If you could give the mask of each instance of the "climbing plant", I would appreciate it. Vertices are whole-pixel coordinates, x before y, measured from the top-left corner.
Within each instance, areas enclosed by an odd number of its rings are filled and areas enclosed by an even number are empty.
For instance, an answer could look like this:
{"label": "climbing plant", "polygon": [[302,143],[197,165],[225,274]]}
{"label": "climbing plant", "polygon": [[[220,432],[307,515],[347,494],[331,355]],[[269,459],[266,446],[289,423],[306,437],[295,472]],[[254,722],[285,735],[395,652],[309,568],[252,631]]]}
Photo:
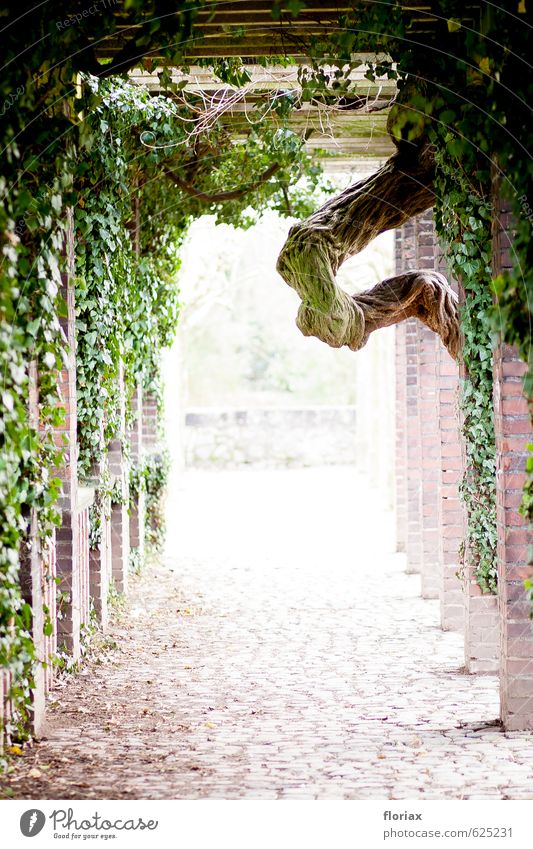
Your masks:
{"label": "climbing plant", "polygon": [[[64,198],[68,196],[72,178],[65,166],[70,154],[68,150],[61,155],[53,141],[63,128],[62,118],[50,118],[50,137],[37,119],[33,129],[36,145],[49,144],[46,164],[40,163],[33,147],[26,147],[15,139],[24,137],[27,108],[34,103],[34,94],[24,89],[19,98],[10,103],[7,120],[2,123],[3,175],[0,179],[0,238],[2,246],[2,260],[0,264],[0,396],[2,403],[0,426],[0,666],[7,672],[12,707],[7,730],[10,736],[22,736],[31,712],[31,691],[35,658],[31,636],[31,609],[20,588],[19,575],[20,559],[26,556],[31,510],[38,510],[40,538],[44,540],[58,521],[56,502],[61,486],[55,471],[61,460],[61,447],[54,442],[53,429],[61,424],[64,415],[58,391],[57,369],[61,367],[64,352],[59,323],[62,307],[60,292],[61,249],[65,227]],[[40,376],[38,390],[38,422],[29,421],[28,412],[32,364]]]}
{"label": "climbing plant", "polygon": [[451,156],[443,144],[437,155],[438,168],[435,182],[436,194],[435,219],[437,233],[444,243],[449,266],[453,276],[464,285],[465,295],[460,312],[463,341],[461,359],[465,373],[460,394],[462,426],[466,456],[466,467],[460,486],[460,492],[466,506],[468,518],[464,550],[465,560],[473,567],[478,583],[484,592],[496,592],[497,580],[496,555],[496,492],[495,441],[492,398],[493,392],[491,327],[489,315],[492,307],[491,282],[492,277],[491,254],[491,229],[492,209],[487,194],[487,185],[482,183],[483,173],[478,173],[478,182],[467,175],[462,162]]}
{"label": "climbing plant", "polygon": [[[152,97],[145,89],[122,80],[100,82],[88,77],[89,103],[96,95],[100,98],[85,120],[83,156],[76,172],[79,197],[74,217],[81,237],[77,245],[78,361],[78,411],[81,473],[88,474],[118,430],[118,365],[123,361],[128,396],[141,377],[152,392],[158,380],[159,351],[171,341],[178,314],[177,290],[173,280],[179,265],[179,248],[190,222],[204,213],[215,214],[217,221],[246,227],[267,207],[281,208],[285,213],[311,209],[310,194],[320,182],[320,170],[307,161],[300,138],[286,128],[262,127],[260,110],[250,118],[250,134],[236,145],[231,134],[216,122],[203,132],[190,137],[191,116],[195,113],[195,102],[182,96],[179,103],[165,96]],[[304,175],[308,178],[307,189],[288,190]]]}
{"label": "climbing plant", "polygon": [[[114,76],[139,63],[155,42],[169,61],[183,64],[182,50],[191,29],[198,4],[186,2],[169,4],[131,2],[123,9],[87,16],[82,3],[62,4],[53,0],[22,16],[12,3],[3,32],[5,71],[0,82],[4,162],[0,182],[0,358],[2,365],[0,436],[0,573],[0,667],[10,673],[12,708],[9,733],[25,728],[31,709],[32,672],[35,661],[31,636],[31,610],[20,589],[19,572],[32,508],[38,510],[40,534],[45,539],[59,519],[56,504],[61,485],[55,470],[61,465],[61,449],[52,438],[64,415],[58,391],[58,373],[68,352],[58,319],[64,315],[60,273],[67,260],[62,256],[70,209],[74,210],[76,237],[77,354],[80,427],[80,471],[86,475],[100,465],[100,500],[113,495],[105,473],[105,446],[118,429],[117,373],[122,360],[127,396],[139,376],[153,390],[158,378],[158,352],[171,338],[178,312],[178,297],[174,281],[180,242],[190,221],[206,212],[239,226],[251,223],[250,203],[257,211],[273,205],[289,215],[312,209],[311,191],[320,181],[319,171],[309,162],[300,140],[287,129],[281,115],[276,127],[258,112],[250,116],[250,130],[234,145],[233,135],[214,114],[207,133],[189,132],[200,111],[192,95],[152,98],[149,93]],[[122,26],[140,23],[112,63],[99,63],[93,47]],[[39,422],[29,423],[30,364],[35,362],[39,383]],[[220,64],[220,74],[237,74],[239,63]],[[19,61],[26,44],[32,44],[31,62]],[[308,188],[293,188],[303,175]],[[142,222],[135,221],[140,207]]]}
{"label": "climbing plant", "polygon": [[164,544],[165,536],[164,496],[168,482],[170,470],[170,459],[167,451],[146,455],[139,464],[132,467],[130,475],[130,491],[136,498],[143,492],[145,499],[145,540],[150,553],[160,553]]}

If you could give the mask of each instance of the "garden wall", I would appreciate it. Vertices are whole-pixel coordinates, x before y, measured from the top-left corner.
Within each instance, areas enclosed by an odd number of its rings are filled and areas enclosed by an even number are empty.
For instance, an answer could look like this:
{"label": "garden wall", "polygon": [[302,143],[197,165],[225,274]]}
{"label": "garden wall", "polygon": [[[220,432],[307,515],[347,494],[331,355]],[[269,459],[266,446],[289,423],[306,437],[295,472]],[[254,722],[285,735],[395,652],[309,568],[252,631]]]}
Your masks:
{"label": "garden wall", "polygon": [[246,466],[271,467],[290,467],[357,463],[356,409],[354,405],[338,407],[243,409],[191,409],[186,413],[185,444],[186,462],[188,466],[231,468]]}

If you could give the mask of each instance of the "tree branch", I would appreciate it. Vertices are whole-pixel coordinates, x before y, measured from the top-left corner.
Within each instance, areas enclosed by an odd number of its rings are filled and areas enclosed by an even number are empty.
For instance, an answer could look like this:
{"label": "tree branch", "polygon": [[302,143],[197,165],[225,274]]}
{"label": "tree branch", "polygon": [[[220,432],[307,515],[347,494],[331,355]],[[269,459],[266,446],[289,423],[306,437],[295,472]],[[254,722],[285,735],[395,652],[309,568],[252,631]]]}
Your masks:
{"label": "tree branch", "polygon": [[379,171],[345,190],[304,221],[292,227],[278,260],[277,269],[286,282],[297,291],[302,301],[296,323],[304,335],[313,335],[333,347],[347,346],[354,351],[360,349],[374,330],[415,316],[437,332],[453,357],[457,358],[459,343],[459,330],[457,298],[442,275],[432,270],[413,271],[381,282],[368,292],[350,296],[336,284],[335,276],[341,264],[349,257],[358,253],[381,232],[401,226],[407,220],[432,206],[434,198],[432,189],[434,170],[432,148],[426,144],[406,153],[403,147],[389,159]]}
{"label": "tree branch", "polygon": [[164,173],[181,189],[190,196],[206,203],[213,203],[237,199],[258,188],[269,180],[280,168],[279,164],[275,163],[268,168],[256,181],[236,189],[225,191],[215,194],[209,194],[201,191],[183,180],[172,169],[166,169]]}

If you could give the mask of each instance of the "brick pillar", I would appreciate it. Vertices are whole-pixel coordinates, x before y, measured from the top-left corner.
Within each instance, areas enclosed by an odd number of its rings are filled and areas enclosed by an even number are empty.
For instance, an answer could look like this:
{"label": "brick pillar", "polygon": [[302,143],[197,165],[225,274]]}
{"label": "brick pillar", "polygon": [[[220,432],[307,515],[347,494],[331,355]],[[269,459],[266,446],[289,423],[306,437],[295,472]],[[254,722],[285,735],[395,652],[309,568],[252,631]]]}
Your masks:
{"label": "brick pillar", "polygon": [[[463,570],[463,578],[465,597],[465,665],[468,672],[473,673],[497,673],[499,665],[500,645],[500,628],[497,596],[487,593],[483,594],[475,576],[475,568],[469,564],[469,551],[465,550],[465,566]],[[459,298],[460,302],[464,301],[465,295],[463,288],[459,286]],[[460,376],[463,380],[467,376],[463,366],[460,366]],[[465,469],[467,466],[466,457],[464,457]]]}
{"label": "brick pillar", "polygon": [[396,551],[401,552],[406,552],[407,544],[407,433],[406,410],[406,371],[407,367],[406,350],[406,333],[405,322],[396,325],[396,340],[395,363],[396,387],[396,444],[395,457],[396,515]]}
{"label": "brick pillar", "polygon": [[419,364],[420,382],[419,408],[421,420],[422,476],[422,549],[421,582],[422,596],[426,598],[439,598],[441,568],[440,547],[440,480],[441,476],[440,439],[440,425],[438,411],[437,358],[440,345],[435,333],[426,327],[420,327],[420,360]]}
{"label": "brick pillar", "polygon": [[[142,374],[138,376],[138,382],[131,401],[131,410],[133,418],[133,422],[128,435],[129,439],[131,464],[134,468],[141,466],[143,455],[143,429],[144,425],[143,414],[143,397]],[[141,488],[130,501],[129,535],[131,548],[135,550],[141,562],[143,561],[145,552],[145,490]],[[141,223],[139,194],[137,191],[134,196],[134,217],[132,223],[132,231],[135,254],[138,263],[140,256],[140,237]]]}
{"label": "brick pillar", "polygon": [[108,462],[105,450],[105,422],[103,418],[100,424],[99,445],[101,452],[101,459],[93,465],[91,472],[91,481],[95,489],[95,501],[89,513],[97,527],[90,529],[90,536],[92,543],[89,549],[89,571],[90,577],[89,590],[96,617],[102,629],[106,630],[108,623],[108,595],[112,572],[111,533],[111,505],[109,495],[102,496],[102,491],[97,489],[108,473]]}
{"label": "brick pillar", "polygon": [[[400,322],[395,328],[395,486],[396,549],[400,552],[406,552],[407,544],[407,434],[406,411],[406,372],[407,368],[406,349],[406,331],[405,322]],[[396,273],[401,273],[403,269],[403,227],[395,230],[395,263]]]}
{"label": "brick pillar", "polygon": [[[419,323],[418,329],[419,345],[419,359],[418,372],[419,382],[418,405],[420,421],[421,473],[421,493],[422,511],[421,530],[422,534],[421,583],[422,596],[426,598],[439,598],[441,562],[440,553],[440,449],[437,386],[437,369],[439,350],[442,346],[439,337],[423,324]],[[436,253],[437,249],[432,209],[414,218],[415,238],[416,268],[425,269],[434,269],[437,265]]]}
{"label": "brick pillar", "polygon": [[440,344],[438,370],[438,396],[441,474],[440,491],[440,550],[441,561],[440,594],[441,627],[445,630],[463,631],[465,623],[465,596],[459,574],[461,567],[459,556],[460,549],[465,537],[464,507],[459,495],[458,486],[462,473],[463,464],[458,412],[459,373],[457,364],[450,356],[444,347]]}
{"label": "brick pillar", "polygon": [[[500,345],[494,353],[494,388],[496,456],[497,523],[498,539],[497,546],[500,628],[500,715],[506,730],[533,730],[533,638],[530,601],[524,587],[524,579],[532,577],[532,569],[528,561],[528,546],[533,542],[531,530],[519,512],[526,475],[527,444],[533,443],[533,432],[528,404],[522,392],[522,377],[526,370],[525,364],[519,360],[516,350],[506,345]],[[512,221],[509,205],[500,198],[495,186],[495,203],[493,257],[495,275],[511,267]]]}
{"label": "brick pillar", "polygon": [[76,397],[76,356],[74,274],[74,238],[72,210],[68,210],[65,250],[67,261],[67,270],[62,276],[63,283],[62,290],[66,305],[66,317],[59,319],[68,342],[67,362],[59,376],[59,391],[65,411],[65,421],[55,434],[60,445],[66,436],[65,463],[60,472],[62,480],[62,495],[60,499],[62,522],[56,534],[57,575],[59,579],[59,595],[58,612],[62,615],[58,622],[58,647],[66,649],[76,662],[80,656],[80,613],[79,540],[77,514],[77,420]]}
{"label": "brick pillar", "polygon": [[406,323],[406,352],[407,370],[406,383],[407,479],[407,563],[406,572],[411,573],[419,573],[421,569],[422,555],[422,479],[420,466],[421,462],[421,440],[419,410],[419,353],[418,322],[414,319],[409,319]]}
{"label": "brick pillar", "polygon": [[90,551],[89,540],[90,526],[89,511],[94,502],[95,487],[79,486],[78,491],[77,520],[78,528],[79,562],[78,566],[80,587],[80,626],[88,626],[90,618]]}
{"label": "brick pillar", "polygon": [[[31,508],[28,535],[21,545],[19,578],[23,599],[31,606],[32,614],[31,632],[37,661],[34,667],[34,687],[32,691],[32,727],[36,737],[40,735],[44,721],[45,705],[45,668],[42,664],[47,661],[44,630],[44,605],[41,548],[38,530],[38,514],[36,508]],[[37,432],[39,427],[39,405],[37,368],[34,360],[29,365],[28,384],[28,420],[30,428]]]}
{"label": "brick pillar", "polygon": [[125,400],[123,366],[121,362],[119,377],[120,413],[119,433],[110,443],[108,453],[109,470],[115,483],[117,492],[121,503],[113,503],[111,509],[111,538],[112,560],[112,575],[117,591],[125,593],[128,587],[129,559],[130,548],[129,541],[129,523],[128,508],[129,486],[129,466],[123,451],[123,442],[125,438]]}
{"label": "brick pillar", "polygon": [[89,549],[90,593],[97,619],[103,630],[108,628],[108,597],[109,587],[112,575],[111,519],[111,507],[108,495],[101,504],[96,505],[100,515],[100,536],[98,545]]}
{"label": "brick pillar", "polygon": [[499,657],[499,630],[498,601],[497,596],[489,594],[483,594],[474,575],[474,569],[466,566],[464,570],[465,614],[465,665],[468,672],[473,673],[496,673],[498,669]]}
{"label": "brick pillar", "polygon": [[[141,465],[143,452],[143,390],[140,382],[134,393],[131,404],[134,420],[129,433],[131,462],[134,467]],[[145,543],[145,494],[142,489],[131,501],[130,506],[130,544],[132,549],[137,549],[142,560],[144,555]]]}
{"label": "brick pillar", "polygon": [[[413,317],[404,322],[406,371],[405,375],[406,429],[406,510],[407,514],[406,545],[407,559],[406,568],[407,573],[419,573],[421,569],[422,555],[422,471],[419,399],[419,384],[420,380],[419,365],[419,322]],[[416,219],[410,219],[402,228],[401,266],[398,273],[409,268],[416,268],[417,262],[416,233]]]}
{"label": "brick pillar", "polygon": [[[477,581],[475,574],[475,566],[470,564],[469,551],[465,550],[465,565],[463,569],[463,584],[465,596],[465,665],[468,673],[497,673],[499,660],[499,624],[497,596],[489,593],[483,593]],[[466,456],[463,456],[463,462],[466,468]],[[464,443],[462,443],[463,450],[464,454]]]}
{"label": "brick pillar", "polygon": [[8,697],[11,685],[11,674],[9,670],[4,668],[0,668],[0,754],[3,754],[5,748],[11,741],[10,735],[7,732],[6,728],[11,717],[11,703]]}
{"label": "brick pillar", "polygon": [[500,662],[500,694],[502,722],[507,730],[533,730],[533,631],[530,617],[531,604],[524,588],[524,579],[531,577],[532,569],[528,562],[528,546],[533,541],[526,520],[518,511],[526,479],[525,471],[528,444],[533,442],[533,435],[527,401],[522,392],[522,377],[526,370],[525,364],[519,360],[515,349],[502,345],[496,350],[494,360],[494,387],[497,460],[497,514],[498,542],[497,546],[501,651]]}
{"label": "brick pillar", "polygon": [[56,579],[57,572],[56,563],[56,535],[54,530],[49,540],[46,550],[42,552],[42,574],[43,600],[47,609],[46,614],[52,627],[52,632],[46,634],[44,640],[44,658],[46,663],[45,672],[45,695],[49,692],[53,683],[55,669],[51,660],[55,655],[57,651],[57,603],[56,592],[57,588]]}
{"label": "brick pillar", "polygon": [[149,451],[154,449],[158,443],[158,415],[157,400],[155,396],[145,392],[143,399],[142,432],[142,443],[144,448]]}

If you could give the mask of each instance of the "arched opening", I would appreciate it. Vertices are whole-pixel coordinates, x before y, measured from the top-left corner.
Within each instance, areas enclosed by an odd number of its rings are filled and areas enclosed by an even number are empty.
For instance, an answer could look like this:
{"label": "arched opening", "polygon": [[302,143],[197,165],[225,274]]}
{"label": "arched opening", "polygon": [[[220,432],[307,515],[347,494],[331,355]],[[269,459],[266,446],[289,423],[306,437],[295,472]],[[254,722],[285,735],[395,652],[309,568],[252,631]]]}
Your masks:
{"label": "arched opening", "polygon": [[[372,41],[372,57],[353,33],[376,34],[371,20],[355,28],[348,8],[275,4],[248,3],[210,13],[181,4],[159,35],[136,2],[116,9],[107,20],[57,16],[56,65],[32,42],[42,80],[19,92],[11,75],[5,102],[8,191],[3,196],[2,343],[4,367],[2,435],[5,460],[2,615],[2,729],[15,758],[25,735],[41,735],[48,697],[53,747],[63,734],[60,687],[76,705],[87,696],[81,675],[68,685],[55,670],[101,669],[90,705],[99,732],[118,740],[121,714],[139,724],[125,761],[135,772],[123,795],[135,795],[145,777],[138,754],[149,733],[161,735],[169,722],[179,755],[167,751],[169,782],[151,773],[153,795],[199,792],[190,774],[197,773],[206,794],[305,796],[304,775],[313,776],[313,797],[375,798],[430,794],[437,785],[452,799],[465,794],[472,777],[459,749],[481,733],[489,772],[501,753],[503,778],[490,784],[490,798],[528,797],[523,775],[531,747],[523,735],[520,750],[498,730],[526,732],[532,728],[529,531],[527,447],[531,439],[528,399],[527,219],[529,215],[523,177],[505,128],[523,130],[521,106],[509,110],[504,92],[524,44],[487,57],[487,37],[496,25],[476,8],[480,52],[472,54],[470,17],[449,18],[395,5],[384,45]],[[196,480],[169,521],[178,558],[181,517],[186,523],[183,575],[155,564],[153,585],[141,583],[146,554],[161,551],[168,459],[162,448],[161,359],[172,338],[180,305],[175,282],[190,224],[212,213],[221,225],[247,226],[249,206],[259,212],[271,209],[299,220],[280,249],[279,272],[299,296],[298,327],[339,350],[325,351],[340,384],[354,357],[351,391],[314,381],[321,400],[354,408],[357,491],[352,508],[350,471],[287,474],[282,483],[268,470],[247,498],[234,476]],[[236,321],[248,278],[261,264],[268,237],[246,231],[238,264],[223,267],[232,300],[208,321],[213,281],[211,271],[193,347],[205,349],[204,359],[184,355],[196,403],[233,398],[231,369],[245,381],[249,407],[209,420],[179,397],[168,402],[173,454],[203,416],[208,443],[190,437],[189,456],[232,465],[274,464],[273,419],[264,418],[262,435],[243,435],[260,398],[277,404],[276,436],[288,398],[310,399],[310,374],[295,376],[299,359],[313,366],[311,354],[294,354],[270,337],[254,296],[244,325]],[[323,204],[316,164],[359,167],[363,153],[387,164]],[[283,457],[304,462],[315,424],[320,457],[348,432],[315,410]],[[371,260],[359,250],[381,231],[394,231],[395,267],[364,279]],[[399,750],[409,769],[417,758],[430,758],[424,778],[401,785],[389,767]],[[99,738],[91,775],[112,796],[118,782]],[[270,774],[263,746],[289,744],[283,717],[294,717],[296,765],[289,776],[292,755],[280,751]],[[120,639],[114,647],[104,636],[98,661],[84,666],[90,631],[110,626]],[[376,572],[371,558],[387,554],[388,507],[395,507],[397,552]],[[31,777],[31,751],[16,792],[50,789],[48,774]],[[190,726],[177,720],[182,704],[165,682],[195,693]],[[398,14],[422,40],[423,50],[404,54]],[[12,61],[25,37],[16,17],[5,40]],[[275,569],[250,571],[243,562],[254,545]],[[312,749],[326,705],[330,721],[321,747],[335,767]],[[241,596],[234,595],[235,575],[217,567],[230,554],[238,559]],[[464,628],[466,677],[445,651],[459,648]],[[230,230],[204,231],[203,238],[228,250]],[[217,735],[234,770],[209,759]],[[358,690],[351,644],[361,649],[363,686]],[[319,673],[308,687],[305,669],[316,647]],[[366,744],[375,779],[368,780],[357,751]],[[142,701],[161,699],[157,712],[129,697],[133,679]],[[442,37],[450,38],[449,67],[438,64]],[[460,768],[438,771],[442,747]],[[201,381],[203,371],[223,365],[224,379]],[[201,294],[202,272],[186,266],[195,293]],[[377,640],[375,602],[379,601],[385,638]],[[139,667],[127,654],[128,639],[145,658]],[[236,729],[246,729],[246,752],[236,751]],[[225,347],[220,327],[243,338]],[[176,375],[176,359],[167,358],[168,386]],[[300,568],[288,569],[280,555],[292,553]],[[255,773],[244,775],[242,758],[253,760]],[[449,699],[433,698],[441,678]],[[395,672],[393,686],[385,680],[391,657]],[[117,615],[133,583],[132,604]],[[281,694],[276,664],[289,682]],[[75,770],[74,795],[86,792]],[[250,646],[239,645],[239,633],[250,634]],[[275,521],[264,525],[275,498]],[[225,739],[223,717],[234,723]],[[233,497],[242,521],[231,515]],[[45,26],[39,11],[35,33]]]}

